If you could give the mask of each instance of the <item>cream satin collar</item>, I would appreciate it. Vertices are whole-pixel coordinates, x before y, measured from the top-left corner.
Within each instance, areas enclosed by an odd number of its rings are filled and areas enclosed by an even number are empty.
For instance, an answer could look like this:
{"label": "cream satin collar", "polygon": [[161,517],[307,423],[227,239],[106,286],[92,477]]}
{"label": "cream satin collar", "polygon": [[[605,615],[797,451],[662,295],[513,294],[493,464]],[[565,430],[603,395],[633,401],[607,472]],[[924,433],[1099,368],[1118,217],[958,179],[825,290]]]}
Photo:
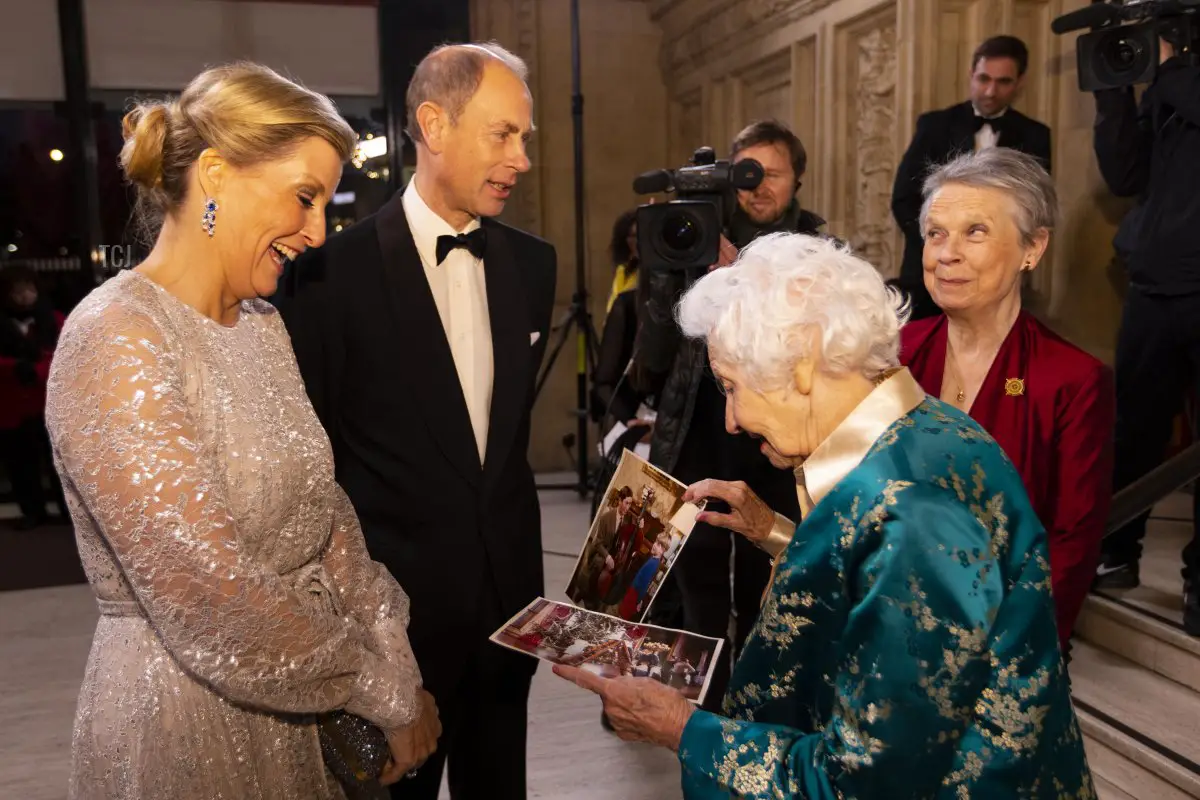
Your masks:
{"label": "cream satin collar", "polygon": [[899,368],[886,374],[874,389],[795,471],[798,484],[805,487],[814,505],[819,504],[824,497],[861,462],[878,439],[898,420],[912,411],[925,400],[926,394],[907,368]]}

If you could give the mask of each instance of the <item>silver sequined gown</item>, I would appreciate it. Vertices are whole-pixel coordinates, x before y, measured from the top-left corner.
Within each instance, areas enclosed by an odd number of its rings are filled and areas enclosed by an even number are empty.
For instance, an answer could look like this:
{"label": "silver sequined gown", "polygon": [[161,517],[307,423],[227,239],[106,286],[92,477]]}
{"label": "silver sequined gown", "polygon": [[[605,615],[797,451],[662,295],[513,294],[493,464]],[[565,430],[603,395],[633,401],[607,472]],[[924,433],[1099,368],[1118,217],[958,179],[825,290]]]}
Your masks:
{"label": "silver sequined gown", "polygon": [[94,291],[72,312],[60,339],[48,386],[47,421],[77,535],[79,551],[101,611],[78,704],[73,741],[70,797],[171,799],[336,798],[342,794],[324,767],[312,714],[342,708],[392,730],[415,718],[420,675],[407,640],[408,598],[386,570],[368,558],[355,513],[334,479],[330,446],[306,396],[283,323],[269,303],[243,302],[237,326],[222,326],[191,308],[139,273],[123,272]]}

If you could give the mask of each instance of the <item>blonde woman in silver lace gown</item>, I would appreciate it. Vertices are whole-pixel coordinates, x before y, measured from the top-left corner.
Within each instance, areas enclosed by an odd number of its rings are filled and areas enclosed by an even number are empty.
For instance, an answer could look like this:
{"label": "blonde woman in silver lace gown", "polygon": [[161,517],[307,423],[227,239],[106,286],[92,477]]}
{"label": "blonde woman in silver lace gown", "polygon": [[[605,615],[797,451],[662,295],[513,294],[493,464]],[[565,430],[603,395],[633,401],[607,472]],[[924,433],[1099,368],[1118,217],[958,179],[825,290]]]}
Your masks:
{"label": "blonde woman in silver lace gown", "polygon": [[393,756],[383,779],[392,783],[431,754],[440,731],[435,704],[425,692],[407,639],[408,599],[389,572],[368,558],[354,510],[335,482],[330,445],[307,399],[284,326],[268,302],[287,254],[324,242],[324,211],[356,139],[328,100],[256,65],[241,64],[205,71],[174,103],[141,105],[128,115],[122,163],[146,210],[163,216],[156,244],[145,263],[106,282],[75,308],[63,332],[49,384],[47,420],[77,534],[80,553],[101,612],[80,696],[73,739],[72,798],[305,798],[340,798],[343,793],[323,763],[314,715],[339,709],[357,714],[385,730]]}

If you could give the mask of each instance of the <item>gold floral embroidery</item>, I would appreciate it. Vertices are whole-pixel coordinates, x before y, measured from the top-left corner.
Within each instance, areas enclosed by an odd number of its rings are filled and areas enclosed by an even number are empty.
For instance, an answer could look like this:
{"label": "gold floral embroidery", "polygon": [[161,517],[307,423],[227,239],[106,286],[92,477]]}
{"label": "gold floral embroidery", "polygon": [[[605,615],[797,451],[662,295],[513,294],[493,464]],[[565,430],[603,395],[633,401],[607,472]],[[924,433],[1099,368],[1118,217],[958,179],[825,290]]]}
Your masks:
{"label": "gold floral embroidery", "polygon": [[[1000,600],[1048,604],[1049,567],[1043,538],[1031,533],[1032,516],[1013,513],[1020,503],[1002,490],[1015,488],[999,454],[974,444],[990,439],[976,426],[929,400],[901,422],[891,426],[870,451],[882,454],[875,471],[839,485],[823,499],[805,533],[783,556],[724,703],[725,713],[738,721],[722,722],[720,743],[702,753],[695,746],[682,758],[705,758],[695,766],[719,785],[704,800],[730,794],[755,800],[797,796],[804,771],[824,769],[833,797],[854,797],[876,780],[867,770],[906,769],[910,752],[916,780],[933,780],[928,793],[961,799],[1004,794],[1018,769],[1024,777],[1020,791],[1033,797],[1096,799],[1086,768],[1078,728],[1063,702],[1066,675],[1056,657],[1034,650],[1025,630],[996,629]],[[971,514],[963,530],[930,531],[915,542],[925,565],[899,577],[885,569],[894,548],[915,543],[885,536],[890,519],[904,519],[906,488],[934,484]],[[916,481],[885,452],[891,447],[914,448],[912,439],[940,426],[941,442],[920,452]],[[847,619],[865,612],[858,605],[884,578],[889,582],[866,618],[867,638],[855,639]],[[941,773],[919,775],[925,754],[947,750]],[[811,759],[797,759],[792,748],[807,736],[822,736]],[[990,771],[995,762],[1016,764],[1014,771],[995,778]],[[969,592],[960,603],[947,603],[947,588]],[[1010,576],[1008,586],[998,587],[999,574]],[[924,707],[912,720],[902,714]]]}
{"label": "gold floral embroidery", "polygon": [[[953,786],[971,780],[977,780],[982,776],[985,763],[980,754],[970,750],[962,758],[958,767],[947,775],[943,781],[943,786]],[[962,791],[965,787],[960,786],[959,796],[963,796]]]}
{"label": "gold floral embroidery", "polygon": [[767,732],[765,748],[754,742],[737,744],[737,724],[722,722],[724,742],[729,746],[717,769],[718,781],[740,796],[756,797],[764,795],[771,790],[785,754],[778,736],[772,732]]}

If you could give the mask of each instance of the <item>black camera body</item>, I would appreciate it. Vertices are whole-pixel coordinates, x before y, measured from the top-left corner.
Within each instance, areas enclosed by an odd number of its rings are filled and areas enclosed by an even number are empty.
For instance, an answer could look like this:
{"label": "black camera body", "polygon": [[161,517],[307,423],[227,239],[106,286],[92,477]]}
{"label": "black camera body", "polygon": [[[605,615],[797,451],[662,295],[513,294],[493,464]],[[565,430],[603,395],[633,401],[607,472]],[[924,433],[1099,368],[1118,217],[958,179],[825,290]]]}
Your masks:
{"label": "black camera body", "polygon": [[689,165],[673,170],[659,170],[643,174],[634,180],[633,187],[637,194],[674,193],[678,198],[662,204],[644,204],[637,211],[639,269],[685,271],[706,267],[718,261],[721,236],[728,227],[737,202],[736,191],[756,189],[763,179],[763,167],[751,158],[734,163],[716,160],[712,147],[703,147],[696,150]]}
{"label": "black camera body", "polygon": [[1076,51],[1079,89],[1090,92],[1151,82],[1156,76],[1160,58],[1160,37],[1171,44],[1177,54],[1194,64],[1198,63],[1195,48],[1200,42],[1200,0],[1094,0],[1091,5],[1063,15],[1052,22],[1051,29],[1056,35],[1091,27],[1091,32],[1078,37]]}

